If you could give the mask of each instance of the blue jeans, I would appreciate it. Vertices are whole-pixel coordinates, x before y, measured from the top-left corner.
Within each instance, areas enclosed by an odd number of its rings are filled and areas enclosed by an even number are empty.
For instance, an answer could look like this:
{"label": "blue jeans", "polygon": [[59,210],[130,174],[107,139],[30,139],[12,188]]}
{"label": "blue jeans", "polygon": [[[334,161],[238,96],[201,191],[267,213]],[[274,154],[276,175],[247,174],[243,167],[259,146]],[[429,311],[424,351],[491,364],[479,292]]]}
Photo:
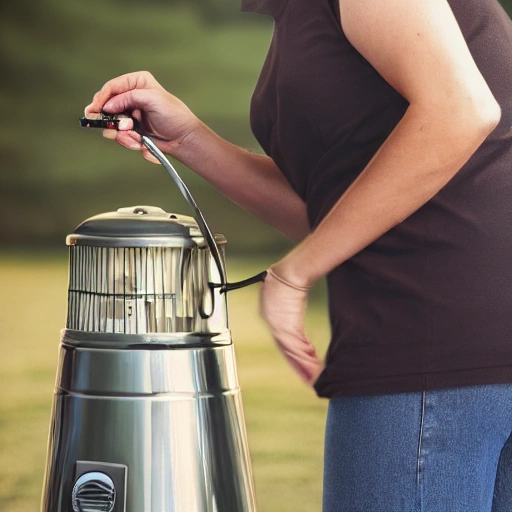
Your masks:
{"label": "blue jeans", "polygon": [[341,397],[330,400],[326,428],[323,512],[512,512],[512,385],[490,385],[379,396]]}

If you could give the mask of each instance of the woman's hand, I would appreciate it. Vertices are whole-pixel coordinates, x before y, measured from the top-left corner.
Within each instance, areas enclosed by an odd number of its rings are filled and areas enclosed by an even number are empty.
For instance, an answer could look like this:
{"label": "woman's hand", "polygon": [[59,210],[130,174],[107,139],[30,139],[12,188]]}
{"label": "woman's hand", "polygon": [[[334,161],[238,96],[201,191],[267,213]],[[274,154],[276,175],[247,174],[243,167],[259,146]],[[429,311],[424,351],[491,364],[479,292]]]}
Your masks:
{"label": "woman's hand", "polygon": [[[137,120],[143,133],[156,139],[156,143],[162,151],[173,155],[173,149],[180,145],[186,137],[198,127],[201,123],[185,104],[164,89],[149,72],[136,72],[120,76],[109,81],[94,96],[92,103],[85,108],[85,115],[89,117],[102,112],[113,114],[125,113]],[[104,130],[104,136],[115,140],[124,147],[135,150],[141,150],[147,160],[157,163],[157,161],[140,142],[140,135],[133,130],[133,122],[131,117],[120,121],[118,130]]]}
{"label": "woman's hand", "polygon": [[305,334],[304,323],[308,294],[308,289],[297,286],[285,280],[279,273],[278,264],[269,269],[260,291],[260,313],[270,328],[273,337],[284,356],[305,382],[311,384],[316,380],[323,368],[322,364],[318,358],[314,347]]}
{"label": "woman's hand", "polygon": [[209,182],[220,192],[240,206],[294,240],[300,240],[308,234],[309,228],[305,204],[288,183],[271,158],[251,153],[224,140],[211,130],[194,115],[183,102],[165,90],[149,72],[137,72],[120,76],[106,83],[94,97],[92,103],[84,109],[87,118],[103,112],[111,114],[127,113],[132,118],[120,119],[118,130],[105,130],[104,136],[115,140],[124,147],[141,151],[145,159],[155,163],[159,163],[141,143],[140,134],[133,131],[133,118],[138,121],[140,131],[153,138],[159,149],[175,158]]}

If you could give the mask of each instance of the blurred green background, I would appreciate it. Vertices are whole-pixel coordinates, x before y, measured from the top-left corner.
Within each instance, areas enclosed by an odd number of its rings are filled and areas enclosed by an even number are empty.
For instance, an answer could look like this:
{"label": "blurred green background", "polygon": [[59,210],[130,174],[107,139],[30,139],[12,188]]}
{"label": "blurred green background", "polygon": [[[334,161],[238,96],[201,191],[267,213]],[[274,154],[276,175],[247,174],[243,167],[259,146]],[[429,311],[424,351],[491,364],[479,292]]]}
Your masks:
{"label": "blurred green background", "polygon": [[[146,69],[222,136],[247,148],[260,151],[251,134],[248,119],[250,97],[270,41],[272,26],[270,18],[239,12],[239,0],[89,0],[83,3],[72,0],[19,0],[0,4],[0,109],[3,117],[0,127],[0,418],[0,512],[31,512],[39,508],[59,333],[66,314],[67,254],[63,239],[77,224],[91,215],[135,204],[149,204],[180,213],[190,212],[164,170],[102,138],[99,132],[81,130],[76,126],[85,106],[106,80],[123,73]],[[301,383],[280,357],[257,314],[257,286],[234,292],[230,298],[230,319],[235,341],[260,512],[295,512],[320,510],[323,430],[326,402],[316,399],[312,391]],[[292,247],[290,242],[216,193],[209,185],[178,163],[177,169],[189,185],[212,228],[228,236],[228,275],[233,281],[257,273]],[[322,355],[329,339],[323,283],[313,291],[308,316],[308,332]],[[504,7],[512,13],[512,0],[503,0]]]}
{"label": "blurred green background", "polygon": [[[95,92],[110,78],[130,71],[149,70],[168,89],[184,101],[197,115],[222,136],[249,149],[259,150],[251,134],[248,119],[250,97],[268,47],[272,27],[271,18],[240,12],[237,1],[215,0],[160,1],[94,0],[83,2],[59,0],[18,0],[1,6],[0,60],[2,64],[0,106],[3,116],[0,141],[2,172],[0,176],[0,238],[4,245],[61,247],[65,235],[84,219],[97,213],[135,204],[157,205],[169,211],[187,212],[187,206],[163,169],[148,163],[139,155],[101,138],[101,132],[80,130],[77,122]],[[288,246],[285,239],[223,198],[205,182],[178,163],[176,167],[190,187],[213,229],[224,233],[229,238],[231,252],[276,252]]]}

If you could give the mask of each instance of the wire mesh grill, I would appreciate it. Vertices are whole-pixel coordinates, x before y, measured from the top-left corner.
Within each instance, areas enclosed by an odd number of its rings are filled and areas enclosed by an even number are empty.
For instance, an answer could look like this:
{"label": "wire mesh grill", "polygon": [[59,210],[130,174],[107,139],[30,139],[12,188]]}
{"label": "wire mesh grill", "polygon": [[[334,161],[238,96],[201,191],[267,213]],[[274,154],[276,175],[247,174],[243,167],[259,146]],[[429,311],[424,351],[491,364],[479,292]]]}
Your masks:
{"label": "wire mesh grill", "polygon": [[206,329],[206,324],[199,311],[209,299],[208,275],[209,255],[206,250],[195,247],[135,247],[127,248],[83,246],[71,246],[68,303],[67,328],[92,332],[137,334],[146,333],[201,332]]}

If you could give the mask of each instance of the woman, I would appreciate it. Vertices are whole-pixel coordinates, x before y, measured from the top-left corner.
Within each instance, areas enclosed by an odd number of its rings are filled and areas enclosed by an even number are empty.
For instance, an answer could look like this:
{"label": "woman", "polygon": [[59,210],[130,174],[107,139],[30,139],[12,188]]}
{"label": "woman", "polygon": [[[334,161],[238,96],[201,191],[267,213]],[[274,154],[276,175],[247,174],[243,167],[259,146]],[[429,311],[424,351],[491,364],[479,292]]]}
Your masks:
{"label": "woman", "polygon": [[[512,425],[512,175],[511,168],[512,70],[512,25],[496,0],[314,0],[243,0],[243,9],[269,15],[276,20],[272,43],[252,100],[251,125],[268,157],[251,154],[219,138],[146,72],[124,75],[106,83],[87,108],[85,114],[129,112],[164,150],[206,178],[225,195],[299,243],[292,252],[271,267],[261,290],[261,312],[285,357],[305,381],[313,384],[319,395],[330,398],[325,447],[324,512],[476,512],[512,510]],[[327,274],[332,337],[324,369],[304,331],[303,321],[309,287]],[[151,159],[129,119],[105,135]]]}

